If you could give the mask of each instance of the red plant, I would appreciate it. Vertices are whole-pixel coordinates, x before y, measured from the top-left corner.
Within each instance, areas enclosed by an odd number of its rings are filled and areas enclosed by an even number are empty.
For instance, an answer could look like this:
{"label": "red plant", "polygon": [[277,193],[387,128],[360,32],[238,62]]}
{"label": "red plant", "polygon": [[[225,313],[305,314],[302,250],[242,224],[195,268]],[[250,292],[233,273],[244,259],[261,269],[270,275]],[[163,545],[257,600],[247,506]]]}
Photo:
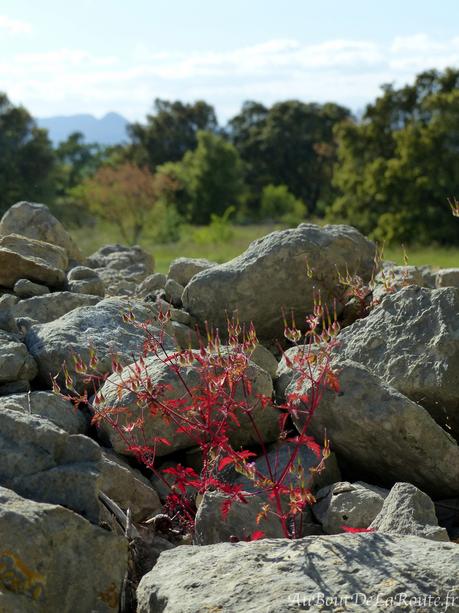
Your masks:
{"label": "red plant", "polygon": [[[94,424],[107,423],[123,441],[128,453],[154,472],[170,489],[164,510],[179,523],[184,531],[192,530],[196,511],[196,499],[210,490],[218,491],[226,495],[222,510],[224,518],[235,501],[246,502],[249,497],[260,496],[260,512],[256,520],[260,527],[268,515],[275,515],[281,523],[283,535],[289,539],[302,536],[302,512],[315,500],[299,456],[301,447],[309,447],[317,455],[317,465],[309,470],[314,473],[322,471],[330,450],[327,439],[321,447],[308,433],[309,425],[327,387],[338,391],[338,379],[329,362],[339,328],[335,319],[322,304],[319,296],[316,300],[313,313],[307,318],[308,331],[304,336],[293,320],[289,326],[285,320],[285,337],[300,348],[293,359],[284,358],[296,377],[296,387],[282,405],[276,405],[271,397],[254,394],[252,383],[247,373],[251,355],[258,341],[252,324],[245,331],[237,320],[228,321],[227,344],[223,347],[218,331],[207,330],[207,341],[200,349],[169,352],[164,343],[169,314],[159,312],[160,329],[151,327],[151,322],[136,323],[132,312],[123,317],[145,333],[145,339],[142,355],[124,370],[115,355],[112,361],[112,371],[123,375],[110,379],[110,373],[97,373],[98,359],[92,350],[87,364],[75,356],[75,370],[84,376],[86,384],[93,386],[94,396],[90,401],[88,392],[77,394],[71,375],[64,364],[65,396],[74,402],[87,404],[92,412]],[[199,447],[202,457],[201,472],[181,465],[158,470],[157,445],[171,445],[171,441],[164,437],[147,438],[144,427],[146,420],[158,416],[179,433],[186,435],[193,447]],[[279,441],[289,444],[290,455],[279,471],[278,462],[268,455],[266,445],[257,423],[257,411],[265,411],[269,407],[279,409]],[[166,398],[167,386],[156,384],[148,372],[148,360],[153,357],[169,367],[185,391],[183,395]],[[242,417],[249,424],[263,459],[263,468],[254,462],[257,452],[247,449],[235,449],[231,442],[231,436],[240,426]],[[102,383],[115,386],[117,397],[121,403],[125,389],[136,397],[136,409],[120,406],[105,406]],[[242,485],[229,482],[224,475],[229,466],[252,482],[251,492],[243,491]],[[182,374],[182,367],[194,365],[199,375],[199,383],[191,388]],[[261,528],[248,537],[254,540],[264,535]],[[307,394],[301,391],[305,382],[309,390]],[[61,391],[55,377],[55,392]]]}

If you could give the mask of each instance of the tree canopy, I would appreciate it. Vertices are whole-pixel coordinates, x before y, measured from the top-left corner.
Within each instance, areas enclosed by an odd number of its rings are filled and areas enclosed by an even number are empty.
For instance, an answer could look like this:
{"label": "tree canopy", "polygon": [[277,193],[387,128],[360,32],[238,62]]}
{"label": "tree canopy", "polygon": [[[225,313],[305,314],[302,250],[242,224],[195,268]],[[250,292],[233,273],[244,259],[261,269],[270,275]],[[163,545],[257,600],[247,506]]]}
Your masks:
{"label": "tree canopy", "polygon": [[390,85],[384,86],[382,95],[374,103],[368,106],[360,123],[349,121],[339,126],[336,131],[338,142],[338,160],[334,176],[334,184],[341,194],[327,213],[330,220],[339,220],[351,223],[370,236],[387,241],[459,243],[459,236],[447,204],[447,198],[455,194],[459,185],[459,70],[448,69],[443,73],[433,70],[419,74],[413,84],[397,89]]}
{"label": "tree canopy", "polygon": [[46,131],[38,128],[30,114],[21,106],[14,106],[5,94],[0,93],[0,213],[4,212],[8,207],[20,200],[28,199],[33,200],[51,200],[53,193],[54,153]]}
{"label": "tree canopy", "polygon": [[166,162],[181,160],[187,151],[193,150],[197,145],[197,133],[201,130],[216,132],[218,128],[218,123],[213,107],[203,101],[197,101],[192,104],[186,104],[179,101],[169,101],[156,99],[154,103],[154,114],[147,115],[146,124],[136,123],[131,124],[128,129],[132,142],[130,149],[130,154],[137,163],[146,164],[153,172],[160,165]]}
{"label": "tree canopy", "polygon": [[336,147],[333,132],[334,126],[350,116],[349,110],[341,106],[331,103],[322,105],[294,100],[276,103],[269,109],[259,103],[251,101],[245,102],[240,113],[229,122],[228,133],[246,165],[246,179],[250,191],[252,205],[257,206],[263,188],[270,184],[285,185],[292,194],[306,203],[311,214],[318,212],[321,202],[328,202],[332,195],[331,181],[334,162],[336,158]]}

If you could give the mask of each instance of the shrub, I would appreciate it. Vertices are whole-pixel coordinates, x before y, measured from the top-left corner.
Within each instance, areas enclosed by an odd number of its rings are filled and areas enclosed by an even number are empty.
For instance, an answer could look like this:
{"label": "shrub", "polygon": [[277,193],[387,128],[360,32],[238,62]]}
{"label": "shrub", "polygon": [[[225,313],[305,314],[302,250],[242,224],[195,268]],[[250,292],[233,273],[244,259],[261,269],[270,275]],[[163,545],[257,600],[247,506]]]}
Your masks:
{"label": "shrub", "polygon": [[230,220],[231,215],[235,212],[236,208],[232,206],[227,208],[223,215],[211,214],[211,220],[209,225],[198,229],[193,234],[193,239],[198,244],[219,244],[227,242],[233,239],[234,231],[231,225]]}
{"label": "shrub", "polygon": [[260,212],[263,218],[281,222],[291,225],[296,225],[305,218],[307,211],[306,205],[299,199],[289,192],[287,186],[283,185],[269,185],[263,188],[261,199],[261,205]]}
{"label": "shrub", "polygon": [[[285,336],[288,341],[303,348],[292,360],[286,359],[296,376],[296,388],[280,406],[271,397],[261,396],[253,397],[252,384],[247,374],[251,354],[258,342],[253,325],[244,330],[237,320],[228,321],[227,345],[222,345],[218,331],[208,330],[206,343],[198,350],[167,352],[164,342],[170,313],[158,312],[159,330],[151,327],[151,322],[136,323],[131,312],[123,317],[145,332],[144,350],[134,363],[124,370],[117,359],[113,357],[112,372],[118,373],[119,377],[108,379],[110,373],[97,373],[97,356],[92,351],[88,365],[75,355],[76,371],[85,375],[86,382],[97,391],[93,401],[88,401],[88,394],[76,394],[71,376],[64,365],[65,397],[90,406],[94,424],[106,423],[115,430],[130,454],[152,471],[170,490],[164,509],[185,533],[192,532],[196,510],[195,499],[210,490],[222,492],[227,496],[221,512],[225,517],[234,501],[246,502],[249,497],[257,496],[261,502],[257,520],[261,529],[249,536],[249,540],[263,537],[263,521],[272,514],[281,522],[283,535],[289,539],[302,536],[302,515],[307,506],[315,502],[299,457],[299,450],[306,445],[317,456],[317,465],[310,471],[321,472],[330,453],[329,442],[325,440],[322,447],[308,434],[308,428],[326,387],[338,390],[338,379],[329,362],[339,327],[322,305],[319,297],[316,301],[313,314],[306,319],[310,330],[304,337],[293,321],[285,324]],[[157,445],[171,445],[168,439],[157,437],[146,439],[144,425],[149,418],[158,416],[190,439],[190,447],[198,446],[202,455],[202,471],[179,465],[160,471],[157,467]],[[273,406],[279,408],[279,441],[289,444],[290,456],[280,475],[266,453],[266,446],[254,415],[255,408],[263,410]],[[183,386],[183,396],[168,398],[165,387],[152,381],[146,365],[147,359],[153,356],[169,368]],[[242,416],[249,422],[265,463],[261,471],[254,462],[257,453],[250,449],[235,449],[230,442],[232,432],[239,427]],[[137,408],[133,411],[126,408],[105,406],[100,386],[105,382],[113,386],[120,401],[125,390],[135,395]],[[250,494],[242,490],[242,486],[226,481],[223,474],[229,466],[252,481],[254,488]],[[197,368],[199,383],[191,388],[182,377],[181,368],[192,364]],[[307,396],[300,389],[307,380],[311,391]],[[295,431],[291,418],[302,425]],[[55,377],[55,392],[61,393]]]}

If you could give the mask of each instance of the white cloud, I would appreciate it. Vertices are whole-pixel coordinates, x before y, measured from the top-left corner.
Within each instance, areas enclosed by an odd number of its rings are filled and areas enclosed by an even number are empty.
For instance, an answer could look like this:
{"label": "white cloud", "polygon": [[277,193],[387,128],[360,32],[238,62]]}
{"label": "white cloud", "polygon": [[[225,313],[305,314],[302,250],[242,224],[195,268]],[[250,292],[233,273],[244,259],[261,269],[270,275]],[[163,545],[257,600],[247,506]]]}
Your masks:
{"label": "white cloud", "polygon": [[322,101],[333,100],[357,109],[376,96],[382,83],[393,82],[400,85],[409,81],[421,70],[459,64],[459,37],[446,40],[435,40],[423,33],[396,38],[386,44],[378,44],[370,40],[334,39],[315,44],[289,39],[272,39],[259,44],[229,50],[183,53],[150,50],[143,45],[135,48],[129,57],[95,56],[83,49],[51,49],[45,52],[17,54],[0,62],[0,82],[13,100],[22,103],[38,116],[85,111],[100,114],[115,109],[130,118],[141,118],[150,110],[152,101],[156,97],[190,100],[201,97],[216,105],[224,119],[238,111],[243,99],[258,99],[268,105],[279,99],[294,98]]}
{"label": "white cloud", "polygon": [[28,33],[32,31],[32,28],[30,24],[26,22],[10,18],[6,16],[0,15],[0,31],[2,29],[14,34]]}

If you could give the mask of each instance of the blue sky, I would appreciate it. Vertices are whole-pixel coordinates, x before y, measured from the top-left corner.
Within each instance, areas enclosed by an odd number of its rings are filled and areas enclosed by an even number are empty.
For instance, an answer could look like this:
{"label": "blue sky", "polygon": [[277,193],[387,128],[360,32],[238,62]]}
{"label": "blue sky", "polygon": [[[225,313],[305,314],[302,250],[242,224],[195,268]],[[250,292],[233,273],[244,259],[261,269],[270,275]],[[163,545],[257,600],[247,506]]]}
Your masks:
{"label": "blue sky", "polygon": [[420,70],[459,64],[459,0],[383,0],[315,0],[244,0],[78,0],[0,0],[0,91],[5,91],[13,102],[23,104],[36,116],[89,112],[99,116],[109,111],[118,111],[130,119],[143,119],[155,97],[187,100],[204,99],[214,104],[222,121],[238,111],[243,100],[251,99],[270,104],[280,99],[297,98],[309,101],[336,101],[358,110],[377,95],[381,84],[387,82],[406,83]]}

